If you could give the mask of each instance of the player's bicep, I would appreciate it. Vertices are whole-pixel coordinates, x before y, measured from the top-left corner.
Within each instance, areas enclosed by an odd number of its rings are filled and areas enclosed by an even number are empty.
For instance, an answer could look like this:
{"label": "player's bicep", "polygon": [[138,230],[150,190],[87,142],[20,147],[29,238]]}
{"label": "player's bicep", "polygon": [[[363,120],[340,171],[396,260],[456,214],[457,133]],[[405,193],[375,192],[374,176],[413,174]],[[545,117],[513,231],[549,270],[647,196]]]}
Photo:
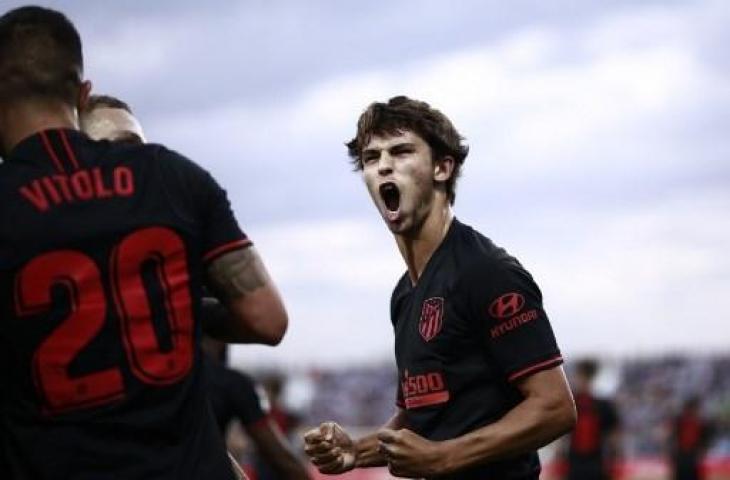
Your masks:
{"label": "player's bicep", "polygon": [[230,311],[233,335],[228,336],[230,340],[245,342],[254,341],[272,344],[278,343],[286,330],[288,319],[282,300],[259,255],[254,247],[250,246],[245,248],[233,250],[218,257],[210,263],[207,269],[208,284]]}
{"label": "player's bicep", "polygon": [[557,366],[541,370],[531,375],[521,378],[514,383],[526,400],[531,402],[531,404],[541,417],[540,423],[554,426],[556,431],[563,433],[574,426],[576,419],[576,411],[572,394],[562,366]]}
{"label": "player's bicep", "polygon": [[235,299],[249,295],[271,283],[268,273],[255,247],[250,246],[246,248],[237,249],[222,255],[210,263],[207,270],[209,284],[217,296],[227,303]]}

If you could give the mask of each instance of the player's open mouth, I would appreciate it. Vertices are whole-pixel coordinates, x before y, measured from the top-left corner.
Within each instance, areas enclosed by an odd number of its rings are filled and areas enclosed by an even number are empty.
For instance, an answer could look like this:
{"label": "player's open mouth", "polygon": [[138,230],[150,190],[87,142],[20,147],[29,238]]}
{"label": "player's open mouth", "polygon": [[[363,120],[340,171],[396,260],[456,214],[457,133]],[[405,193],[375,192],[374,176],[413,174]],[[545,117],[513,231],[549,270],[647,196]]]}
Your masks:
{"label": "player's open mouth", "polygon": [[395,184],[391,182],[380,184],[379,191],[382,199],[386,208],[390,212],[397,212],[399,207],[400,201],[400,193],[398,188]]}

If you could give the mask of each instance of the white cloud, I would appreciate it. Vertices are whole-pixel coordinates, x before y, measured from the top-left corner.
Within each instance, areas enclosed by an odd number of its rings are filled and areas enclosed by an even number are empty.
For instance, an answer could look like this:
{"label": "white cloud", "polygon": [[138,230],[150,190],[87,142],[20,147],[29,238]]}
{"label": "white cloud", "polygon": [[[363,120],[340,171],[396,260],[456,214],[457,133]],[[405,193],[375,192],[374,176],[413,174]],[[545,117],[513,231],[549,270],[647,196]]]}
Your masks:
{"label": "white cloud", "polygon": [[[354,132],[356,116],[368,103],[402,93],[427,99],[448,114],[468,137],[472,148],[457,207],[460,216],[517,253],[539,280],[560,341],[567,353],[606,351],[620,353],[674,349],[722,348],[728,344],[721,322],[729,302],[730,268],[725,250],[730,243],[727,166],[710,164],[730,146],[720,123],[702,116],[711,108],[730,107],[730,82],[703,56],[709,49],[723,47],[705,43],[704,30],[714,30],[725,4],[708,2],[674,8],[634,7],[578,27],[535,26],[513,32],[496,42],[426,58],[407,58],[396,68],[370,70],[327,78],[287,103],[246,105],[234,104],[153,121],[149,132],[201,160],[225,181],[240,213],[263,205],[281,212],[283,220],[254,223],[245,227],[257,242],[284,293],[292,315],[292,327],[281,349],[238,349],[236,358],[249,364],[378,361],[390,355],[392,341],[387,308],[390,291],[403,266],[392,240],[375,215],[361,218],[367,194],[355,178],[348,178],[342,142]],[[358,198],[356,219],[334,219],[326,210]],[[346,180],[349,186],[323,204],[315,202],[329,194],[320,186],[340,186]],[[697,120],[709,122],[697,137]],[[669,184],[667,179],[687,179],[686,185]],[[209,143],[197,139],[215,139],[212,156]],[[705,186],[712,179],[718,191]]]}
{"label": "white cloud", "polygon": [[236,349],[234,361],[247,365],[268,366],[275,364],[300,367],[304,364],[329,364],[346,365],[377,362],[390,357],[392,349],[392,329],[389,317],[389,300],[392,289],[405,268],[392,238],[383,224],[376,218],[302,223],[287,223],[254,229],[251,234],[286,302],[290,318],[290,328],[283,343],[275,349],[250,346]]}

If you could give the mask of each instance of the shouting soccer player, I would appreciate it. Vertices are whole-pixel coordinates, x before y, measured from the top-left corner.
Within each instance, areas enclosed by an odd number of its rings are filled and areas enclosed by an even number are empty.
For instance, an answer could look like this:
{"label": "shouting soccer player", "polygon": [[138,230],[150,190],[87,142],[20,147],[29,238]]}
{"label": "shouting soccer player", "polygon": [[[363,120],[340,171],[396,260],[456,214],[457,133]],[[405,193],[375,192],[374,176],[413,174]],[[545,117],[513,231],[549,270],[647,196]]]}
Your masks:
{"label": "shouting soccer player", "polygon": [[399,380],[398,411],[380,431],[355,441],[340,427],[330,421],[305,434],[305,450],[321,473],[341,473],[357,467],[386,466],[397,476],[454,479],[538,480],[540,464],[535,450],[570,430],[576,421],[574,403],[561,366],[562,359],[545,312],[538,286],[518,261],[475,230],[454,218],[451,207],[455,197],[455,183],[468,150],[449,119],[426,103],[401,96],[384,103],[372,103],[359,119],[356,136],[347,145],[356,168],[360,171],[376,207],[394,236],[407,268],[392,294],[391,307]]}
{"label": "shouting soccer player", "polygon": [[0,349],[2,393],[0,415],[0,479],[235,479],[201,385],[201,286],[205,280],[229,309],[228,320],[215,327],[216,336],[229,341],[254,341],[276,345],[281,339],[288,322],[284,306],[258,254],[237,224],[224,191],[204,169],[164,147],[123,142],[95,142],[78,131],[78,112],[86,105],[91,83],[83,80],[82,43],[73,25],[60,12],[38,7],[22,7],[0,17],[0,152],[4,159],[0,169]]}

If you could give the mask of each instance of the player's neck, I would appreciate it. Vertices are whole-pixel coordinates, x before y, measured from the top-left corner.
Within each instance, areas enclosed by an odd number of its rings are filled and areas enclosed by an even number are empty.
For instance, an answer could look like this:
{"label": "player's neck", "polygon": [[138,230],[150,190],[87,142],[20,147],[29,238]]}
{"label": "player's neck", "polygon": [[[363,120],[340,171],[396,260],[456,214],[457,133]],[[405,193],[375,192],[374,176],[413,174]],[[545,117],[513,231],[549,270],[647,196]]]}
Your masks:
{"label": "player's neck", "polygon": [[28,102],[9,105],[0,109],[0,132],[2,132],[2,144],[4,152],[9,152],[24,139],[43,130],[62,128],[71,129],[78,129],[78,117],[76,109],[68,105],[62,104],[52,104]]}
{"label": "player's neck", "polygon": [[453,213],[448,202],[437,202],[417,231],[402,235],[396,235],[396,242],[407,266],[412,285],[417,283],[421,276],[432,255],[441,243],[446,235],[454,217]]}

